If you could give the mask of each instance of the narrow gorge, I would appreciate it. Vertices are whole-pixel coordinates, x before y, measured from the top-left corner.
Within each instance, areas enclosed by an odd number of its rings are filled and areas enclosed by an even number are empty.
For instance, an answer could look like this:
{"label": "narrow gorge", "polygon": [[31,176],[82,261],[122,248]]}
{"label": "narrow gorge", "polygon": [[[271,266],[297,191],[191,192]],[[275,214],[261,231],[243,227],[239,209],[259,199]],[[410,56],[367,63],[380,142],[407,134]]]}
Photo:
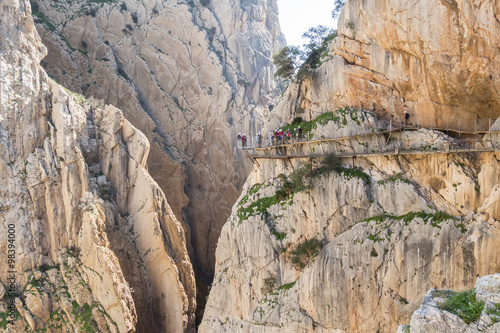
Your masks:
{"label": "narrow gorge", "polygon": [[[261,332],[500,332],[500,20],[500,4],[496,0],[347,1],[338,19],[336,38],[327,39],[313,69],[287,82],[276,77],[273,57],[286,43],[279,22],[277,0],[87,0],[0,0],[0,249],[0,329],[5,332]],[[263,147],[238,148],[237,133],[251,134],[264,132]],[[278,129],[296,131],[300,125],[302,136],[285,141],[268,136]],[[458,297],[467,297],[466,309],[449,306]]]}

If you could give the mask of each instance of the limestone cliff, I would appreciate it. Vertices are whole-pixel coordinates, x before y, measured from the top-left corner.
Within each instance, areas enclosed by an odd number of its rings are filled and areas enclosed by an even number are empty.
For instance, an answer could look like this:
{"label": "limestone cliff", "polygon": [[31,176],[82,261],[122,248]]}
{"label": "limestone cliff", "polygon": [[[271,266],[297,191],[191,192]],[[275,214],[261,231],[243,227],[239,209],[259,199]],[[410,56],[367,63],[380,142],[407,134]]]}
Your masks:
{"label": "limestone cliff", "polygon": [[[438,290],[432,289],[427,293],[422,301],[420,308],[413,314],[410,325],[403,325],[399,327],[397,333],[422,333],[463,332],[472,333],[479,332],[492,333],[500,331],[500,274],[488,275],[490,276],[479,277],[476,282],[474,289],[469,291],[463,291],[459,293],[448,290]],[[466,302],[461,302],[464,298]]]}
{"label": "limestone cliff", "polygon": [[[299,83],[292,83],[269,118],[269,128],[286,125],[298,116],[305,120],[315,142],[265,150],[257,161],[231,216],[223,229],[216,253],[216,273],[200,332],[395,332],[400,324],[413,323],[412,315],[430,288],[461,290],[473,287],[477,276],[500,272],[500,199],[499,134],[473,134],[478,146],[496,147],[487,152],[447,152],[443,147],[463,144],[461,131],[490,125],[488,119],[500,116],[498,89],[499,79],[498,18],[500,8],[495,1],[371,1],[349,0],[339,19],[338,36],[330,45],[330,50],[312,76]],[[410,112],[410,121],[426,127],[455,128],[457,133],[422,129],[392,133],[390,125],[400,121],[404,109]],[[322,154],[327,157],[312,159],[287,157]],[[414,154],[399,154],[402,148],[417,150]],[[353,137],[322,142],[322,138],[340,138]],[[374,153],[357,157],[359,151]],[[393,154],[382,153],[391,147]],[[332,152],[343,157],[328,156]]]}
{"label": "limestone cliff", "polygon": [[35,0],[36,10],[34,14],[38,29],[49,52],[43,63],[47,71],[59,82],[79,93],[103,99],[107,102],[122,109],[127,119],[144,133],[152,144],[148,162],[149,171],[164,191],[177,218],[189,224],[196,263],[208,277],[213,276],[215,246],[223,224],[227,218],[249,171],[236,147],[236,132],[253,132],[261,126],[262,118],[277,91],[273,75],[272,56],[284,42],[278,26],[276,1],[254,0],[192,1],[170,0],[79,1],[75,2],[44,0]]}
{"label": "limestone cliff", "polygon": [[[500,258],[497,250],[500,245],[500,204],[497,190],[500,182],[499,152],[450,154],[446,153],[342,158],[329,168],[319,159],[311,165],[308,160],[292,159],[259,159],[230,218],[223,229],[217,250],[216,273],[200,332],[391,332],[395,332],[399,324],[409,323],[411,315],[430,288],[464,289],[472,287],[477,276],[495,273],[500,269]],[[361,132],[367,125],[355,117],[344,124],[347,132]],[[419,142],[426,137],[429,143],[437,137],[417,131],[406,133],[408,142]],[[375,143],[354,138],[341,147],[347,151]],[[453,142],[453,138],[441,134],[444,141]],[[319,124],[317,132],[325,131]],[[324,127],[332,126],[333,120]]]}
{"label": "limestone cliff", "polygon": [[[194,275],[187,251],[183,229],[172,212],[161,190],[148,174],[146,165],[149,149],[147,138],[127,121],[119,109],[94,102],[69,92],[48,78],[40,63],[46,52],[35,29],[29,2],[25,0],[0,1],[0,143],[0,227],[2,236],[0,247],[5,255],[0,258],[1,301],[2,325],[8,331],[35,331],[60,332],[88,330],[103,332],[163,331],[178,332],[194,330],[195,288]],[[15,326],[7,326],[7,321],[12,319]]]}
{"label": "limestone cliff", "polygon": [[399,121],[404,108],[410,112],[411,121],[427,127],[452,127],[473,130],[476,122],[484,128],[488,123],[488,118],[500,117],[500,51],[497,46],[500,41],[500,7],[497,1],[462,0],[452,1],[438,0],[412,1],[387,0],[375,2],[371,1],[348,0],[338,20],[338,37],[331,43],[329,56],[323,59],[324,63],[316,72],[314,78],[292,86],[284,97],[281,110],[273,114],[278,118],[276,124],[284,119],[286,123],[297,116],[310,119],[325,111],[332,111],[344,106],[351,106],[367,110],[372,110]]}

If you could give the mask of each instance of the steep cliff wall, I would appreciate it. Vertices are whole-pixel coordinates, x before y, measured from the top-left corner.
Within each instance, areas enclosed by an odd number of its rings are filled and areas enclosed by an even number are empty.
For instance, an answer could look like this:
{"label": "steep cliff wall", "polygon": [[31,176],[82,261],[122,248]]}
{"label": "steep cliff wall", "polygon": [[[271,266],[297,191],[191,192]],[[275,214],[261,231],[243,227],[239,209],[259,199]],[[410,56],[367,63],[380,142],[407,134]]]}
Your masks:
{"label": "steep cliff wall", "polygon": [[[299,155],[319,155],[328,144],[338,153],[373,150],[374,156],[317,159],[313,161],[282,156],[258,159],[230,218],[223,229],[216,253],[216,273],[200,332],[395,332],[399,324],[407,324],[430,288],[461,290],[473,287],[477,276],[496,273],[500,270],[500,236],[499,151],[425,154],[436,144],[456,145],[459,135],[449,136],[442,132],[421,129],[401,132],[396,140],[404,141],[403,147],[420,148],[421,154],[380,154],[380,149],[393,144],[394,134],[361,136],[345,140],[297,144],[294,151]],[[390,119],[399,121],[404,108],[409,110],[412,121],[428,127],[435,126],[474,130],[476,120],[488,126],[487,118],[499,117],[498,86],[499,65],[498,34],[498,3],[493,1],[391,1],[373,2],[349,0],[339,19],[339,37],[332,42],[329,55],[311,78],[291,85],[269,118],[268,129],[282,126],[297,117],[314,121],[314,139],[371,133],[386,130]],[[344,108],[327,116],[326,113],[347,106],[375,111],[378,116],[360,111],[347,116]],[[286,155],[293,148],[281,147],[261,153]],[[491,145],[490,136],[475,135],[483,144]]]}
{"label": "steep cliff wall", "polygon": [[[498,152],[475,154],[441,154],[345,158],[330,171],[319,169],[310,179],[298,177],[321,165],[320,159],[313,166],[295,159],[273,160],[259,159],[230,218],[223,229],[217,250],[216,273],[200,332],[375,332],[395,332],[399,324],[407,324],[427,291],[434,287],[460,290],[473,287],[476,276],[495,273],[500,269],[500,259],[497,249],[500,244],[499,199],[497,190],[500,180]],[[410,132],[408,142],[417,142],[421,137],[420,132]],[[345,126],[354,132],[361,126],[350,120]],[[352,139],[351,148],[359,144],[358,139]]]}
{"label": "steep cliff wall", "polygon": [[425,296],[422,301],[420,308],[413,313],[410,325],[403,325],[399,327],[397,333],[418,333],[422,332],[429,333],[452,332],[468,332],[473,333],[480,332],[491,333],[500,331],[500,274],[478,277],[473,290],[460,291],[442,290],[431,289]]}
{"label": "steep cliff wall", "polygon": [[140,1],[136,0],[67,2],[63,1],[35,0],[37,27],[49,52],[43,63],[47,71],[59,82],[79,93],[100,98],[122,109],[127,119],[144,133],[152,143],[148,163],[149,171],[164,191],[176,217],[190,225],[196,263],[207,276],[213,276],[215,246],[222,227],[249,171],[236,147],[236,133],[254,131],[258,128],[270,102],[277,92],[273,75],[272,56],[284,42],[278,26],[276,1],[225,0],[221,1]]}
{"label": "steep cliff wall", "polygon": [[[274,115],[287,122],[295,116],[314,117],[323,112],[335,110],[346,105],[379,112],[400,121],[403,110],[408,109],[412,121],[428,127],[432,126],[474,129],[476,120],[484,127],[488,125],[488,118],[500,117],[500,52],[498,48],[500,25],[500,5],[495,1],[460,0],[456,1],[426,0],[403,1],[391,0],[377,2],[350,0],[346,4],[339,18],[338,29],[339,37],[332,42],[329,59],[317,71],[315,77],[291,88],[284,97],[284,102]],[[296,113],[305,109],[304,115]]]}
{"label": "steep cliff wall", "polygon": [[183,230],[167,203],[164,195],[145,169],[150,145],[145,136],[125,120],[121,111],[111,106],[103,107],[94,102],[88,102],[81,96],[70,93],[49,79],[39,63],[47,52],[35,29],[28,1],[0,1],[0,66],[1,70],[0,95],[0,193],[1,199],[0,220],[2,253],[11,254],[0,259],[1,294],[2,325],[13,319],[16,331],[42,330],[59,332],[63,331],[90,330],[103,332],[156,331],[180,332],[194,330],[195,289],[194,275],[187,251]]}

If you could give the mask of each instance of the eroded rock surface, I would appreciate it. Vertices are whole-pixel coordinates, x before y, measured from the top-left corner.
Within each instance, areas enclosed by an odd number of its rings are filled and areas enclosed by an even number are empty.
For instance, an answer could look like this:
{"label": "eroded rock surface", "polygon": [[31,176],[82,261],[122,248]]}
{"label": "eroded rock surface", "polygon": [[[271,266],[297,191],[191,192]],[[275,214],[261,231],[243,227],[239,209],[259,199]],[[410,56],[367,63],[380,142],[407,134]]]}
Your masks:
{"label": "eroded rock surface", "polygon": [[[216,274],[200,332],[287,332],[291,331],[310,332],[395,332],[399,325],[408,322],[429,288],[465,289],[473,287],[477,276],[495,273],[500,269],[500,260],[497,249],[500,244],[499,198],[495,190],[500,180],[498,152],[472,154],[432,154],[346,158],[330,172],[317,171],[303,190],[296,190],[298,169],[314,170],[322,164],[319,159],[311,167],[307,161],[259,159],[230,218],[224,227],[217,250]],[[454,139],[443,134],[416,131],[405,133],[405,141],[421,144],[435,140],[451,143]],[[367,126],[350,120],[345,131],[357,133]],[[360,145],[358,139],[352,139],[348,150]],[[325,124],[326,129],[336,124]],[[318,128],[317,132],[322,133],[324,128]]]}
{"label": "eroded rock surface", "polygon": [[284,42],[277,20],[277,6],[275,1],[226,0],[222,1],[145,1],[139,0],[84,2],[36,0],[35,18],[39,23],[37,27],[49,52],[44,61],[45,68],[57,81],[76,92],[99,98],[122,109],[127,119],[144,133],[152,144],[148,162],[149,171],[165,193],[176,217],[187,224],[197,264],[208,278],[213,276],[215,246],[223,224],[230,214],[231,207],[236,200],[249,170],[236,147],[236,136],[238,131],[249,134],[261,126],[262,118],[273,98],[278,92],[273,75],[272,56]]}
{"label": "eroded rock surface", "polygon": [[338,21],[338,37],[331,44],[330,53],[312,79],[293,85],[285,95],[277,113],[272,114],[278,118],[276,125],[284,118],[287,123],[297,115],[309,119],[321,113],[347,106],[376,111],[397,121],[401,121],[403,110],[409,110],[410,121],[427,127],[456,128],[471,130],[478,128],[487,129],[490,118],[495,119],[500,116],[500,71],[500,52],[498,48],[500,25],[500,7],[497,1],[462,0],[454,1],[428,0],[424,1],[415,0],[409,1],[389,0],[378,2],[351,0],[346,3]]}
{"label": "eroded rock surface", "polygon": [[443,309],[447,300],[454,292],[447,290],[439,290],[431,289],[425,296],[420,307],[413,315],[410,324],[400,328],[398,332],[418,333],[445,332],[482,332],[491,333],[500,331],[500,323],[498,322],[500,318],[500,274],[495,274],[477,278],[475,286],[476,300],[484,303],[484,308],[479,313],[479,317],[468,324],[459,316]]}
{"label": "eroded rock surface", "polygon": [[[3,320],[12,301],[16,308],[15,326],[7,329],[14,331],[42,330],[60,332],[92,329],[101,332],[164,331],[177,332],[194,330],[195,288],[194,275],[187,251],[183,229],[171,210],[161,190],[148,174],[146,164],[149,148],[147,138],[127,121],[120,110],[111,106],[104,107],[71,93],[50,80],[39,63],[46,53],[34,25],[28,1],[0,1],[0,66],[1,70],[0,93],[0,208],[1,250],[15,249],[15,260],[9,264],[7,255],[0,258],[0,278],[6,289],[0,306]],[[14,242],[7,238],[9,229],[15,232]],[[17,272],[12,281],[8,268]]]}

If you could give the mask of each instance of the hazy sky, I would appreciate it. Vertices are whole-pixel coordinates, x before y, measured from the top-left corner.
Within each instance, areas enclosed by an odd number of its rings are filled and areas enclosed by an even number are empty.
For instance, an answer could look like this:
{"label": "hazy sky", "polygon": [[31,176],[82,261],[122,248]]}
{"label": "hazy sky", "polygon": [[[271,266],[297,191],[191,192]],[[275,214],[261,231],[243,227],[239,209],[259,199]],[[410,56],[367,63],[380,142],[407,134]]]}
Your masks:
{"label": "hazy sky", "polygon": [[288,45],[293,45],[300,46],[306,42],[300,37],[308,28],[320,25],[331,27],[336,27],[336,23],[331,16],[331,11],[334,7],[334,0],[278,0],[280,25],[283,33],[285,34]]}

